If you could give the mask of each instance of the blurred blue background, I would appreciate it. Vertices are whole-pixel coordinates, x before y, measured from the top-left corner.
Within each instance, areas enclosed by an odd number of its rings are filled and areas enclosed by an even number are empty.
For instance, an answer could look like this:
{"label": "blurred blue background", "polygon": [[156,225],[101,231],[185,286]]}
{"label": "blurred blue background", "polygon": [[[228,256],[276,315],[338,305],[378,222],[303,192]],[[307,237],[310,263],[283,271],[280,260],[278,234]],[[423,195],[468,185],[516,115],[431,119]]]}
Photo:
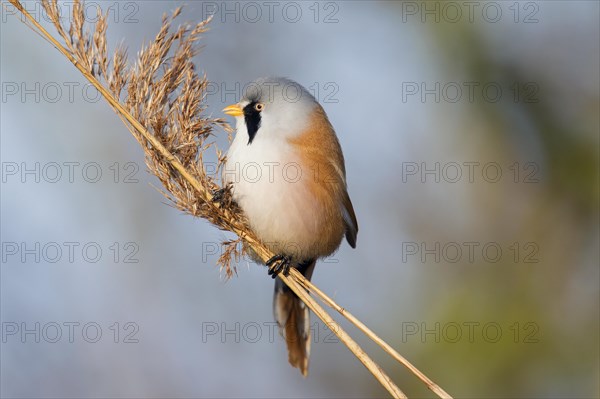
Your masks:
{"label": "blurred blue background", "polygon": [[[217,117],[224,106],[236,101],[245,85],[259,76],[284,75],[308,87],[324,106],[338,134],[346,159],[349,189],[360,224],[357,250],[344,244],[334,256],[317,267],[313,282],[361,319],[454,397],[599,397],[599,231],[598,227],[599,69],[599,3],[586,1],[518,2],[250,2],[188,2],[179,21],[200,21],[211,13],[215,15],[195,63],[211,82],[207,113]],[[231,236],[168,206],[153,186],[160,184],[145,168],[141,150],[121,122],[72,65],[22,23],[12,7],[3,1],[1,28],[1,310],[2,329],[0,394],[5,397],[383,397],[387,393],[313,315],[314,340],[308,380],[288,365],[284,341],[274,331],[271,307],[273,283],[264,268],[241,260],[237,276],[226,282],[216,266],[219,242]],[[180,2],[119,2],[88,2],[91,21],[95,4],[109,11],[109,49],[122,40],[132,55],[159,30],[161,15],[174,9]],[[410,397],[433,397],[420,382],[355,331],[349,329]],[[39,3],[26,2],[27,10],[46,23]],[[217,145],[227,149],[227,134],[215,131]]]}

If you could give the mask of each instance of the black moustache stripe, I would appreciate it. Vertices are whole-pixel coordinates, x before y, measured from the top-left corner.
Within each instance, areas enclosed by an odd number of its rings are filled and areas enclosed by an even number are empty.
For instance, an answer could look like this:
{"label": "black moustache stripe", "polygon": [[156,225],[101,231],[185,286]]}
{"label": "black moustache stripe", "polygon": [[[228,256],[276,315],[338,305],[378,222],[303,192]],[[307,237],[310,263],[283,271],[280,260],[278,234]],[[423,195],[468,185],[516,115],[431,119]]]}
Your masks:
{"label": "black moustache stripe", "polygon": [[250,145],[254,139],[260,127],[261,123],[261,116],[260,112],[255,109],[256,102],[252,102],[247,105],[243,109],[245,121],[249,137],[248,145]]}

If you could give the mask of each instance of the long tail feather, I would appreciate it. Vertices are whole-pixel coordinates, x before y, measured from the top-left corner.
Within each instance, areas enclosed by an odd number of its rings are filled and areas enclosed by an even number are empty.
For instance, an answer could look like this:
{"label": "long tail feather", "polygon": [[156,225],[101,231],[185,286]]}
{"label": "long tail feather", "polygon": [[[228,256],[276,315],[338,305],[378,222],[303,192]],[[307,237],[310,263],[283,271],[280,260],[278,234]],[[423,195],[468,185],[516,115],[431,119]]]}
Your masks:
{"label": "long tail feather", "polygon": [[[285,338],[288,351],[288,359],[290,364],[294,367],[299,368],[305,378],[308,374],[308,366],[310,354],[311,337],[310,330],[310,314],[309,310],[303,302],[277,277],[275,284],[275,288],[273,304],[273,309],[276,322],[277,321],[281,335]],[[312,260],[298,265],[298,269],[306,278],[310,280],[316,261]]]}

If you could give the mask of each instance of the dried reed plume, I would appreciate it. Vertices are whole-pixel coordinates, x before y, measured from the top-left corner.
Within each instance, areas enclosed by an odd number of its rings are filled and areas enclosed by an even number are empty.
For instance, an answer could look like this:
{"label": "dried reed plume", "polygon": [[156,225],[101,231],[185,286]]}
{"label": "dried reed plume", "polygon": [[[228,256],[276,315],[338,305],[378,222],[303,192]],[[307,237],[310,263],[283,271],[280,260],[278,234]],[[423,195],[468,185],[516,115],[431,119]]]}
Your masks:
{"label": "dried reed plume", "polygon": [[[140,144],[144,152],[147,167],[159,179],[163,186],[161,193],[177,208],[196,217],[205,218],[219,228],[237,234],[238,239],[224,242],[224,251],[217,262],[228,277],[236,273],[231,258],[239,259],[249,248],[265,261],[274,254],[255,237],[241,212],[228,197],[218,203],[213,201],[213,193],[220,188],[214,177],[209,175],[203,165],[203,154],[212,147],[218,158],[218,172],[223,168],[225,156],[209,139],[216,127],[231,134],[231,129],[223,119],[204,117],[207,82],[206,76],[199,76],[191,60],[198,52],[197,40],[206,31],[210,18],[193,26],[183,24],[173,31],[172,22],[182,12],[179,7],[169,16],[163,16],[162,26],[154,40],[140,50],[134,63],[129,65],[126,48],[118,47],[110,57],[106,41],[107,17],[99,9],[95,24],[85,23],[84,6],[77,0],[73,3],[71,21],[67,29],[62,21],[57,0],[42,0],[42,5],[63,43],[52,36],[23,8],[18,0],[8,0],[25,16],[25,23],[54,46],[98,89]],[[381,369],[306,291],[306,288],[345,317],[393,357],[410,370],[440,397],[451,398],[448,394],[417,369],[351,314],[328,297],[293,268],[288,276],[279,276],[361,361],[393,397],[406,398],[402,392]]]}
{"label": "dried reed plume", "polygon": [[[224,155],[208,140],[214,128],[219,127],[232,132],[224,120],[202,116],[206,106],[203,101],[206,94],[207,79],[196,72],[192,59],[198,52],[197,40],[207,29],[208,19],[193,26],[186,24],[172,30],[172,22],[181,12],[181,7],[176,9],[171,16],[163,16],[162,26],[154,40],[140,50],[133,65],[128,65],[126,48],[118,46],[111,58],[108,54],[106,39],[107,15],[98,10],[97,22],[89,27],[84,26],[84,5],[78,1],[74,1],[72,20],[67,32],[63,25],[57,1],[43,0],[42,5],[70,54],[83,69],[107,88],[112,96],[126,112],[150,133],[151,139],[124,117],[123,112],[112,104],[144,151],[147,168],[161,181],[164,189],[160,191],[175,207],[194,216],[204,218],[223,230],[247,229],[242,215],[230,200],[223,208],[211,200],[211,193],[219,187],[214,177],[207,174],[202,161],[204,152],[213,146],[217,154],[219,168],[223,167]],[[239,244],[239,240],[224,243],[225,250],[218,262],[229,277],[235,272],[231,264],[232,256],[242,257],[243,248]],[[174,159],[190,175],[186,177],[179,168],[173,164]],[[200,183],[201,191],[191,183],[189,177]],[[155,146],[156,140],[163,148]]]}

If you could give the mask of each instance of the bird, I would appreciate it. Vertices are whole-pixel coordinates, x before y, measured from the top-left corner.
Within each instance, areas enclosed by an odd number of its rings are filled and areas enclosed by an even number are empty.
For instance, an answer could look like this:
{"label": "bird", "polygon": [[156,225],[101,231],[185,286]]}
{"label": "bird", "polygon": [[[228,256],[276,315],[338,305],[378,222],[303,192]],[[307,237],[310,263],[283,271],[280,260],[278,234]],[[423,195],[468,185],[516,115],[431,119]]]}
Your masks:
{"label": "bird", "polygon": [[[266,262],[269,274],[276,279],[273,300],[273,313],[281,334],[286,341],[289,363],[300,370],[305,378],[308,374],[311,340],[310,312],[304,303],[277,277],[279,273],[288,274],[292,266],[310,280],[317,260],[331,255],[339,248],[344,237],[352,248],[356,247],[358,224],[354,209],[348,193],[344,158],[339,141],[324,109],[308,90],[295,81],[280,77],[258,78],[247,85],[239,102],[225,107],[222,111],[236,119],[236,132],[228,151],[222,177],[225,186],[231,190],[231,197],[245,215],[253,232],[276,255]],[[251,258],[261,264],[261,259],[251,253]]]}

